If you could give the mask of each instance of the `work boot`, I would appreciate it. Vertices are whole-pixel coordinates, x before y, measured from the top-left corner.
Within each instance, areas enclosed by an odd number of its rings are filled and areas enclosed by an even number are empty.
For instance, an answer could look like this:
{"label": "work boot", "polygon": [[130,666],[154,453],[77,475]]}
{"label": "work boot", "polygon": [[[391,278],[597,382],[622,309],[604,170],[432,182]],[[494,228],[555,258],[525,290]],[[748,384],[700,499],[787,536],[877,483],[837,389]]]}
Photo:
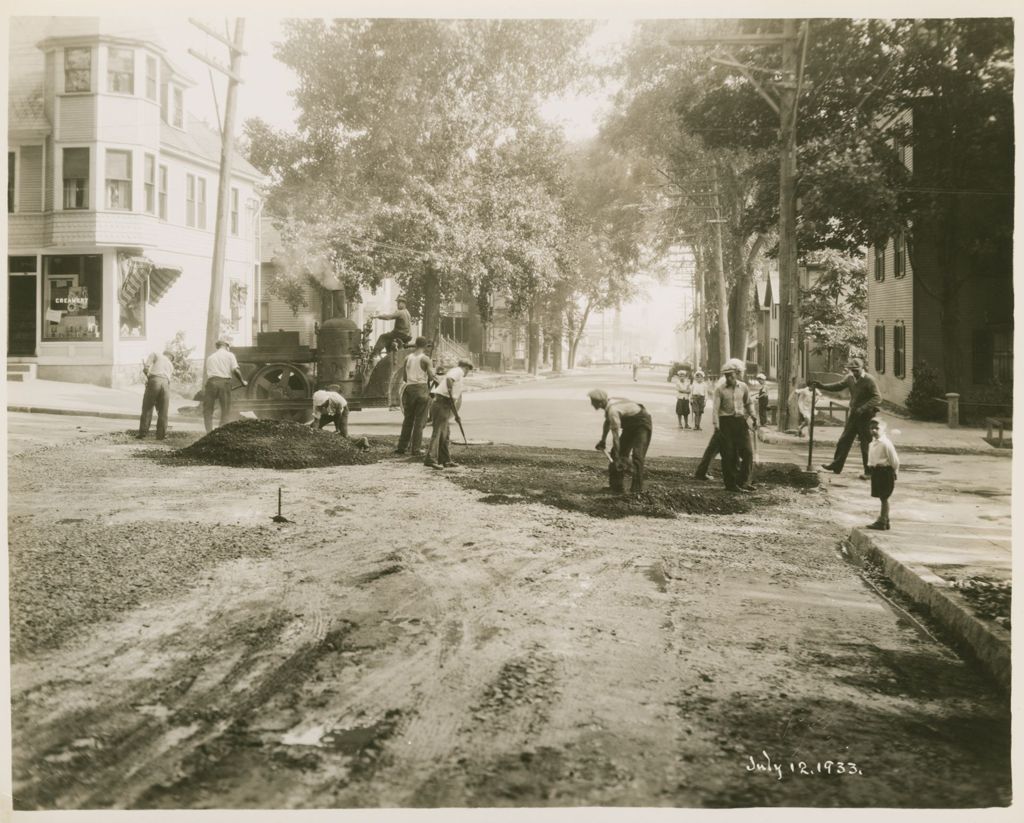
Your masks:
{"label": "work boot", "polygon": [[452,460],[451,460],[443,464],[443,468],[455,468],[461,465]]}
{"label": "work boot", "polygon": [[821,470],[832,472],[838,474],[842,471],[835,467],[834,463],[830,463],[828,464],[822,464],[820,467]]}
{"label": "work boot", "polygon": [[749,483],[744,485],[740,486],[741,490],[751,492],[756,491],[757,487],[754,485]]}
{"label": "work boot", "polygon": [[396,448],[393,453],[397,455],[405,455],[406,453],[405,449],[397,448]]}
{"label": "work boot", "polygon": [[889,524],[887,521],[883,521],[881,518],[865,527],[868,529],[877,530],[889,530]]}

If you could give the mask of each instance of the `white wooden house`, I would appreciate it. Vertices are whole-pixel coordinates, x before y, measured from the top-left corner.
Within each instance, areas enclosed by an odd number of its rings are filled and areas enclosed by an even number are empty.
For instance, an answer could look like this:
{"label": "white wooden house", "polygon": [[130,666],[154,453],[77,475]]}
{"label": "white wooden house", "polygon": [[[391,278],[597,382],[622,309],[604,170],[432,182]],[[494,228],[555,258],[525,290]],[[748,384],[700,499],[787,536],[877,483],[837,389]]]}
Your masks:
{"label": "white wooden house", "polygon": [[[37,17],[10,19],[8,149],[8,362],[27,363],[39,378],[118,386],[139,379],[141,361],[151,351],[160,349],[180,331],[200,359],[204,348],[219,171],[220,135],[188,112],[192,95],[210,94],[187,75],[178,62],[187,56],[167,53],[148,24],[103,18]],[[240,344],[249,344],[253,328],[255,284],[258,272],[259,171],[236,155],[232,171],[222,305],[223,328]]]}

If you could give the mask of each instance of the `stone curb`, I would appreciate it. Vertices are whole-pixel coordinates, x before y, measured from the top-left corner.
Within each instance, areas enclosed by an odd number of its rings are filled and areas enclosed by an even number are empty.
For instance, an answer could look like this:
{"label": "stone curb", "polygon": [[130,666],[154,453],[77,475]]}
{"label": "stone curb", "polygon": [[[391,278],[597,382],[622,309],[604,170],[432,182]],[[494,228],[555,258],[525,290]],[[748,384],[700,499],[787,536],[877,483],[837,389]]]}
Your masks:
{"label": "stone curb", "polygon": [[[998,449],[989,445],[976,447],[942,446],[919,446],[903,444],[897,444],[898,453],[925,453],[955,455],[970,455],[1003,457],[1012,459],[1012,448]],[[807,438],[783,438],[768,433],[763,441],[774,445],[789,446],[803,446],[806,451]],[[820,440],[815,438],[815,451],[820,446],[833,448],[838,441],[834,439]],[[824,461],[829,455],[823,455]]]}
{"label": "stone curb", "polygon": [[[71,416],[94,417],[112,419],[139,420],[140,414],[91,410],[81,410],[32,406],[14,406],[8,405],[7,413],[38,413]],[[181,423],[195,421],[202,422],[202,418],[189,417],[178,415],[168,415],[168,421]]]}
{"label": "stone curb", "polygon": [[982,620],[974,615],[965,601],[949,587],[948,583],[925,567],[905,563],[893,556],[870,535],[860,528],[853,528],[850,534],[849,545],[851,557],[857,565],[862,565],[867,558],[880,562],[886,575],[898,589],[928,611],[956,640],[970,651],[998,684],[1008,691],[1011,683],[1011,633],[1001,626]]}

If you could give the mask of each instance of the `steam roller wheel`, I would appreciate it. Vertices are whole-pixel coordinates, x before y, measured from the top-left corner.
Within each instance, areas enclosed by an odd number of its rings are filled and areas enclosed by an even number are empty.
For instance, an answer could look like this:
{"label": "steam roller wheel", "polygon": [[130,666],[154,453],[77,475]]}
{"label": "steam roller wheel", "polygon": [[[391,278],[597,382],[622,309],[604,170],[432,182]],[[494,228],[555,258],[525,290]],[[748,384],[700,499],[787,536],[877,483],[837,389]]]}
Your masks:
{"label": "steam roller wheel", "polygon": [[388,407],[402,409],[401,397],[404,380],[404,369],[400,368],[392,374],[388,390]]}
{"label": "steam roller wheel", "polygon": [[[287,363],[272,363],[260,367],[250,378],[247,392],[250,398],[262,400],[306,400],[312,398],[313,388],[309,375],[301,367]],[[285,409],[262,411],[258,416],[262,418],[289,420],[304,422],[309,419],[312,410],[305,407],[297,410]]]}

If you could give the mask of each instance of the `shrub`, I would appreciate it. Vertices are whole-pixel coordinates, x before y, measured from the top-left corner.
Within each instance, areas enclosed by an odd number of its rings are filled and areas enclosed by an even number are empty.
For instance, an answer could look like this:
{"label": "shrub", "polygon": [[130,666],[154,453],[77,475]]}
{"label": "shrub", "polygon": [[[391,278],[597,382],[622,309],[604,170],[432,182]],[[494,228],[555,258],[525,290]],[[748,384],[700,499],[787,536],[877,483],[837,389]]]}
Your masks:
{"label": "shrub", "polygon": [[185,331],[179,331],[167,345],[165,350],[173,366],[173,379],[184,385],[191,385],[198,379],[195,364],[190,357],[195,348],[185,345]]}
{"label": "shrub", "polygon": [[943,398],[944,390],[939,380],[939,373],[924,361],[920,361],[912,370],[912,387],[905,404],[914,418],[926,420],[936,420],[943,419],[946,415],[946,409],[945,404],[935,398]]}

